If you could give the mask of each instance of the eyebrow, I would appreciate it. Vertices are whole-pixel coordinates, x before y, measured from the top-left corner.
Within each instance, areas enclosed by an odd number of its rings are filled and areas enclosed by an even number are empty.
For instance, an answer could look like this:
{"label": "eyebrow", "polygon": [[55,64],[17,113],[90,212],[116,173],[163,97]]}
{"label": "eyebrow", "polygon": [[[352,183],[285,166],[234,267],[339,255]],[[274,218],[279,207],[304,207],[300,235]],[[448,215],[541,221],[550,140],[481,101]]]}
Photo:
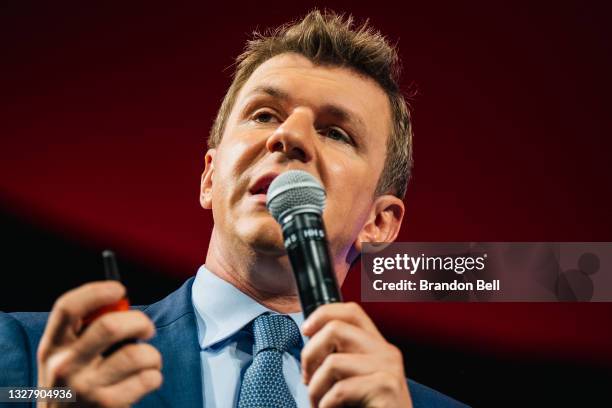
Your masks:
{"label": "eyebrow", "polygon": [[[366,128],[364,121],[357,115],[335,104],[325,104],[318,109],[323,113],[332,117],[338,121],[350,123],[354,123],[362,129]],[[272,97],[284,101],[288,101],[292,99],[289,93],[277,87],[268,85],[262,85],[264,86],[259,86],[253,89],[249,94],[263,93]]]}
{"label": "eyebrow", "polygon": [[263,93],[275,98],[283,100],[289,100],[290,98],[289,94],[281,89],[273,86],[258,86],[252,90],[249,94]]}

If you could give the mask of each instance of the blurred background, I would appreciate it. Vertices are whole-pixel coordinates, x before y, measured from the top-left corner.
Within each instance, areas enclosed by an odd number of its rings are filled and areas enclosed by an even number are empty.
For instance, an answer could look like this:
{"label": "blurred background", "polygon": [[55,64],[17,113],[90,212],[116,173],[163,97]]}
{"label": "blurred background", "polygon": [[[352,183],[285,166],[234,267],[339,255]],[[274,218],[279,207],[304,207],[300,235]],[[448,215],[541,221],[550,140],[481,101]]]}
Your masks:
{"label": "blurred background", "polygon": [[[100,253],[103,248],[114,248],[133,303],[152,303],[174,290],[204,262],[212,221],[211,213],[199,208],[198,191],[208,131],[230,80],[232,62],[254,29],[278,25],[300,16],[315,6],[351,13],[360,20],[367,18],[399,47],[404,66],[402,89],[418,91],[412,102],[415,133],[415,168],[405,201],[407,209],[401,241],[612,241],[611,149],[612,33],[607,2],[561,1],[476,1],[470,2],[439,1],[425,2],[286,2],[245,3],[57,2],[4,1],[0,6],[0,204],[1,261],[0,311],[49,310],[57,296],[76,285],[103,277]],[[493,304],[365,303],[365,307],[387,338],[403,349],[409,377],[475,406],[610,406],[609,384],[612,379],[612,303],[503,303]],[[343,289],[346,299],[359,300],[359,269],[352,272]]]}

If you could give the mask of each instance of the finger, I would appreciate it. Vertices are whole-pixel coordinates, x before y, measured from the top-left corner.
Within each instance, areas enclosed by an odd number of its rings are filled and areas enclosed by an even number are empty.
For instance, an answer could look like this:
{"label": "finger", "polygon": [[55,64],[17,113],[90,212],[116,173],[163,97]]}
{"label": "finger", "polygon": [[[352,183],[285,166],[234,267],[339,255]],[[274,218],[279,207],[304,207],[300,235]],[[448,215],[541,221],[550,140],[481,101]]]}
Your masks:
{"label": "finger", "polygon": [[406,385],[399,384],[399,380],[390,374],[383,372],[378,372],[367,375],[350,377],[337,382],[332,387],[321,399],[318,406],[320,408],[330,408],[356,405],[363,406],[409,406],[410,403],[398,405],[399,388]]}
{"label": "finger", "polygon": [[95,394],[95,399],[101,406],[128,406],[136,402],[149,393],[161,386],[163,379],[161,372],[155,369],[148,369],[139,372],[120,382],[100,389]]}
{"label": "finger", "polygon": [[155,328],[152,322],[143,312],[136,310],[115,312],[108,313],[95,320],[85,331],[74,344],[73,347],[76,352],[77,360],[82,364],[86,363],[109,348],[109,347],[122,340],[131,339],[141,339],[145,340],[151,338],[155,332]]}
{"label": "finger", "polygon": [[321,399],[332,387],[335,383],[349,377],[367,375],[382,369],[380,361],[367,355],[359,354],[339,353],[335,353],[328,356],[317,370],[316,370],[308,384],[308,390],[312,406],[318,406]]}
{"label": "finger", "polygon": [[326,324],[320,331],[316,333],[304,347],[301,354],[301,360],[304,379],[308,382],[313,374],[327,356],[334,352],[353,353],[375,354],[379,348],[385,345],[379,338],[354,325],[339,320],[335,320]]}
{"label": "finger", "polygon": [[70,365],[73,360],[74,352],[71,348],[65,348],[50,354],[45,360],[44,363],[40,363],[38,369],[38,385],[44,387],[49,387],[56,386],[63,383],[65,373],[69,372]]}
{"label": "finger", "polygon": [[45,331],[41,340],[41,348],[46,351],[53,346],[61,345],[65,340],[67,332],[81,319],[88,314],[105,305],[110,304],[119,300],[125,295],[125,288],[119,282],[113,281],[102,281],[89,283],[67,292],[56,301],[51,311]]}
{"label": "finger", "polygon": [[314,311],[302,325],[302,330],[306,336],[312,336],[328,323],[333,320],[341,320],[352,324],[372,334],[382,338],[382,336],[372,321],[362,308],[357,303],[351,302],[345,303],[333,303],[320,306]]}
{"label": "finger", "polygon": [[117,383],[138,372],[143,370],[150,369],[160,370],[162,365],[162,357],[158,350],[150,344],[142,343],[127,345],[121,348],[107,358],[103,360],[101,364],[94,369],[89,370],[92,376],[91,381],[96,384],[105,386]]}

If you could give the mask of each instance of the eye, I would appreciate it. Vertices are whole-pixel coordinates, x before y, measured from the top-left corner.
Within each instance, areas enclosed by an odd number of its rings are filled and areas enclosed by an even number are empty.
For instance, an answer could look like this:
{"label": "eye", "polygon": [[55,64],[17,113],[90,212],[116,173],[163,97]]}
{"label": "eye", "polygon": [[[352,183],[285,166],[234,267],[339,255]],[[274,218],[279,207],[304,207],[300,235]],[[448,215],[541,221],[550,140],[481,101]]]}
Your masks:
{"label": "eye", "polygon": [[331,139],[347,143],[348,144],[354,144],[352,138],[345,131],[340,128],[333,126],[319,131],[324,134]]}
{"label": "eye", "polygon": [[259,123],[270,123],[276,120],[276,118],[273,113],[272,113],[268,111],[258,111],[253,115],[252,120]]}

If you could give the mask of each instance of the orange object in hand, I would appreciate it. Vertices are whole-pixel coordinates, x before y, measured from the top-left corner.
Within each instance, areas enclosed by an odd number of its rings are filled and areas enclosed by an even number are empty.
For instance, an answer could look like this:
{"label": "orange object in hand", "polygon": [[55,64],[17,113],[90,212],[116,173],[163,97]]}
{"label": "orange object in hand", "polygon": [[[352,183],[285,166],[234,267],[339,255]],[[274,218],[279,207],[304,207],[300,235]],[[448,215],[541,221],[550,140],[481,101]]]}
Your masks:
{"label": "orange object in hand", "polygon": [[110,312],[121,311],[128,311],[130,307],[129,298],[125,297],[114,303],[104,306],[98,309],[84,317],[83,322],[83,326],[84,328],[91,324],[95,320],[105,314]]}

